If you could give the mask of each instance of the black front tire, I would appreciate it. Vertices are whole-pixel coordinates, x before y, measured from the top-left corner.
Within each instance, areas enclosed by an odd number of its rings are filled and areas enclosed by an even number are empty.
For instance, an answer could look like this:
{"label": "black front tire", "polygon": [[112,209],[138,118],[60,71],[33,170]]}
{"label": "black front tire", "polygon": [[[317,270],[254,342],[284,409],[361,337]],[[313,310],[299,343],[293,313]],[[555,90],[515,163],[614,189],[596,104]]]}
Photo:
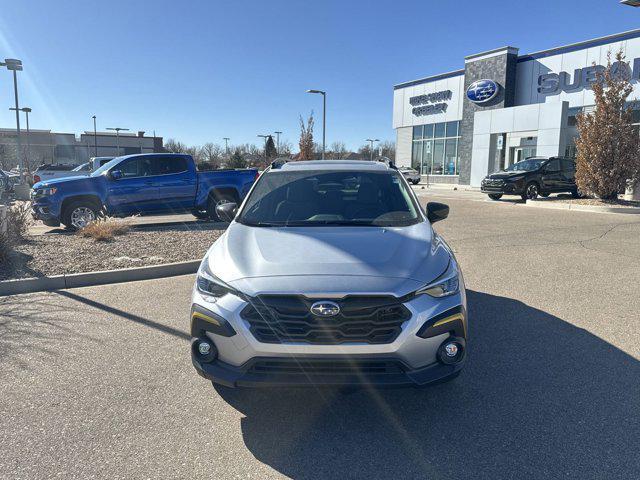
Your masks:
{"label": "black front tire", "polygon": [[521,196],[524,201],[531,200],[536,200],[539,195],[539,185],[535,182],[531,182],[526,185],[524,192]]}
{"label": "black front tire", "polygon": [[488,197],[493,200],[499,200],[501,199],[503,195],[501,194],[488,194]]}
{"label": "black front tire", "polygon": [[217,222],[225,222],[216,214],[216,206],[223,203],[237,203],[237,199],[232,196],[228,194],[212,194],[209,198],[206,212],[210,220]]}
{"label": "black front tire", "polygon": [[574,199],[577,199],[582,198],[582,195],[578,189],[575,189],[571,191],[571,194]]}

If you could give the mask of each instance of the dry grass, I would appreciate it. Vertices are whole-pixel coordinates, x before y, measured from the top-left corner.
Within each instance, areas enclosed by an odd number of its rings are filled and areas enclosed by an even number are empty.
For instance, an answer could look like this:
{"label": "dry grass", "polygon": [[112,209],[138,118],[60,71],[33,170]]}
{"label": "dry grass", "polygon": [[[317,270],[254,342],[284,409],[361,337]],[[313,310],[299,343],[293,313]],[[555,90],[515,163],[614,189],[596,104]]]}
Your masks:
{"label": "dry grass", "polygon": [[18,202],[8,207],[6,214],[5,225],[0,226],[0,261],[7,261],[15,246],[23,242],[31,222],[30,206],[29,202]]}
{"label": "dry grass", "polygon": [[131,229],[131,223],[130,219],[124,219],[109,217],[103,217],[96,220],[78,231],[77,234],[82,237],[89,238],[99,241],[111,241],[117,236],[126,234]]}

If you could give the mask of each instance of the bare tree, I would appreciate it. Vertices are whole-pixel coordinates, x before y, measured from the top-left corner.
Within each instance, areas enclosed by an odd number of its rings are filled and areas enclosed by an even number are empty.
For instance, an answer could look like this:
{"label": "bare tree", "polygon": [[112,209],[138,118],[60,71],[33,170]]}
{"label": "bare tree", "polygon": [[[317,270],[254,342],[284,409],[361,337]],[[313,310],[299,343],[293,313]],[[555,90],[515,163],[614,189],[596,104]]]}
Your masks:
{"label": "bare tree", "polygon": [[299,143],[299,147],[300,151],[299,158],[301,160],[309,160],[313,159],[314,154],[313,129],[314,123],[313,112],[311,112],[305,125],[304,119],[300,115],[300,124],[301,130]]}
{"label": "bare tree", "polygon": [[347,157],[349,152],[347,151],[345,143],[341,141],[334,141],[330,146],[329,151],[326,156],[330,159],[342,159]]}
{"label": "bare tree", "polygon": [[396,147],[395,142],[391,141],[384,141],[379,144],[379,147],[382,153],[381,155],[382,157],[386,157],[390,159],[395,162],[395,155]]}
{"label": "bare tree", "polygon": [[187,153],[187,147],[184,143],[177,141],[174,139],[167,139],[164,143],[164,147],[165,151],[172,153]]}
{"label": "bare tree", "polygon": [[192,147],[187,147],[185,153],[191,156],[197,164],[202,163],[202,150],[200,147],[196,146],[190,146]]}
{"label": "bare tree", "polygon": [[291,142],[290,141],[281,139],[279,148],[280,148],[279,156],[291,156],[293,147]]}
{"label": "bare tree", "polygon": [[577,152],[576,165],[576,182],[580,191],[591,194],[603,199],[616,199],[619,192],[624,190],[628,178],[636,182],[640,177],[639,133],[633,125],[632,110],[627,104],[627,100],[633,89],[631,82],[631,72],[621,49],[615,56],[615,63],[611,62],[611,51],[607,56],[607,67],[597,73],[597,80],[592,87],[595,98],[595,107],[592,113],[582,113],[577,116],[579,137],[576,141]]}
{"label": "bare tree", "polygon": [[214,169],[219,168],[224,156],[224,149],[220,145],[209,142],[203,145],[200,150],[203,163],[206,163],[209,169]]}

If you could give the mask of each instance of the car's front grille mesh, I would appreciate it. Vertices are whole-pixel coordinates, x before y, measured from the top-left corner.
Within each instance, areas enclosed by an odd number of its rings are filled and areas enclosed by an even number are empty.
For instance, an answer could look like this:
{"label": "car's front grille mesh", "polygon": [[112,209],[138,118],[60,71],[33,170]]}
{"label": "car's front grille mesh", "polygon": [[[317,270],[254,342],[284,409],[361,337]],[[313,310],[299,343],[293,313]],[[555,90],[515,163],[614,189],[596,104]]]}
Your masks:
{"label": "car's front grille mesh", "polygon": [[393,374],[398,374],[403,372],[402,364],[396,360],[371,360],[359,359],[337,360],[314,360],[310,359],[280,360],[265,359],[254,362],[249,369],[249,373],[260,374],[305,375],[352,375],[359,376]]}
{"label": "car's front grille mesh", "polygon": [[393,342],[400,333],[402,324],[411,317],[411,313],[397,298],[390,296],[350,296],[335,301],[340,307],[340,313],[332,317],[319,317],[312,314],[310,308],[317,300],[295,295],[264,295],[253,299],[249,305],[242,310],[241,317],[248,322],[251,332],[258,341],[265,343],[305,343],[323,345],[350,343],[384,344]]}

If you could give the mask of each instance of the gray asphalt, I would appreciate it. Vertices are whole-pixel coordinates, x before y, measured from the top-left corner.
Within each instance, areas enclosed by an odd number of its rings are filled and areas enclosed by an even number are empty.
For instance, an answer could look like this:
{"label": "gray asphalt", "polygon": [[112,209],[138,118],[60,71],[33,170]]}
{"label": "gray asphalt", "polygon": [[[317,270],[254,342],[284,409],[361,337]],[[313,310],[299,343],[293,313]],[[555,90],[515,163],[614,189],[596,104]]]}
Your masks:
{"label": "gray asphalt", "polygon": [[344,392],[323,390],[232,391],[216,389],[195,374],[189,360],[188,311],[193,276],[4,298],[0,302],[0,478],[369,478],[606,479],[639,478],[640,466],[640,219],[625,216],[524,208],[512,202],[486,203],[481,196],[457,199],[450,193],[422,195],[421,199],[448,199],[452,217],[436,226],[453,247],[464,271],[469,297],[472,342],[468,367],[455,382],[424,389]]}

